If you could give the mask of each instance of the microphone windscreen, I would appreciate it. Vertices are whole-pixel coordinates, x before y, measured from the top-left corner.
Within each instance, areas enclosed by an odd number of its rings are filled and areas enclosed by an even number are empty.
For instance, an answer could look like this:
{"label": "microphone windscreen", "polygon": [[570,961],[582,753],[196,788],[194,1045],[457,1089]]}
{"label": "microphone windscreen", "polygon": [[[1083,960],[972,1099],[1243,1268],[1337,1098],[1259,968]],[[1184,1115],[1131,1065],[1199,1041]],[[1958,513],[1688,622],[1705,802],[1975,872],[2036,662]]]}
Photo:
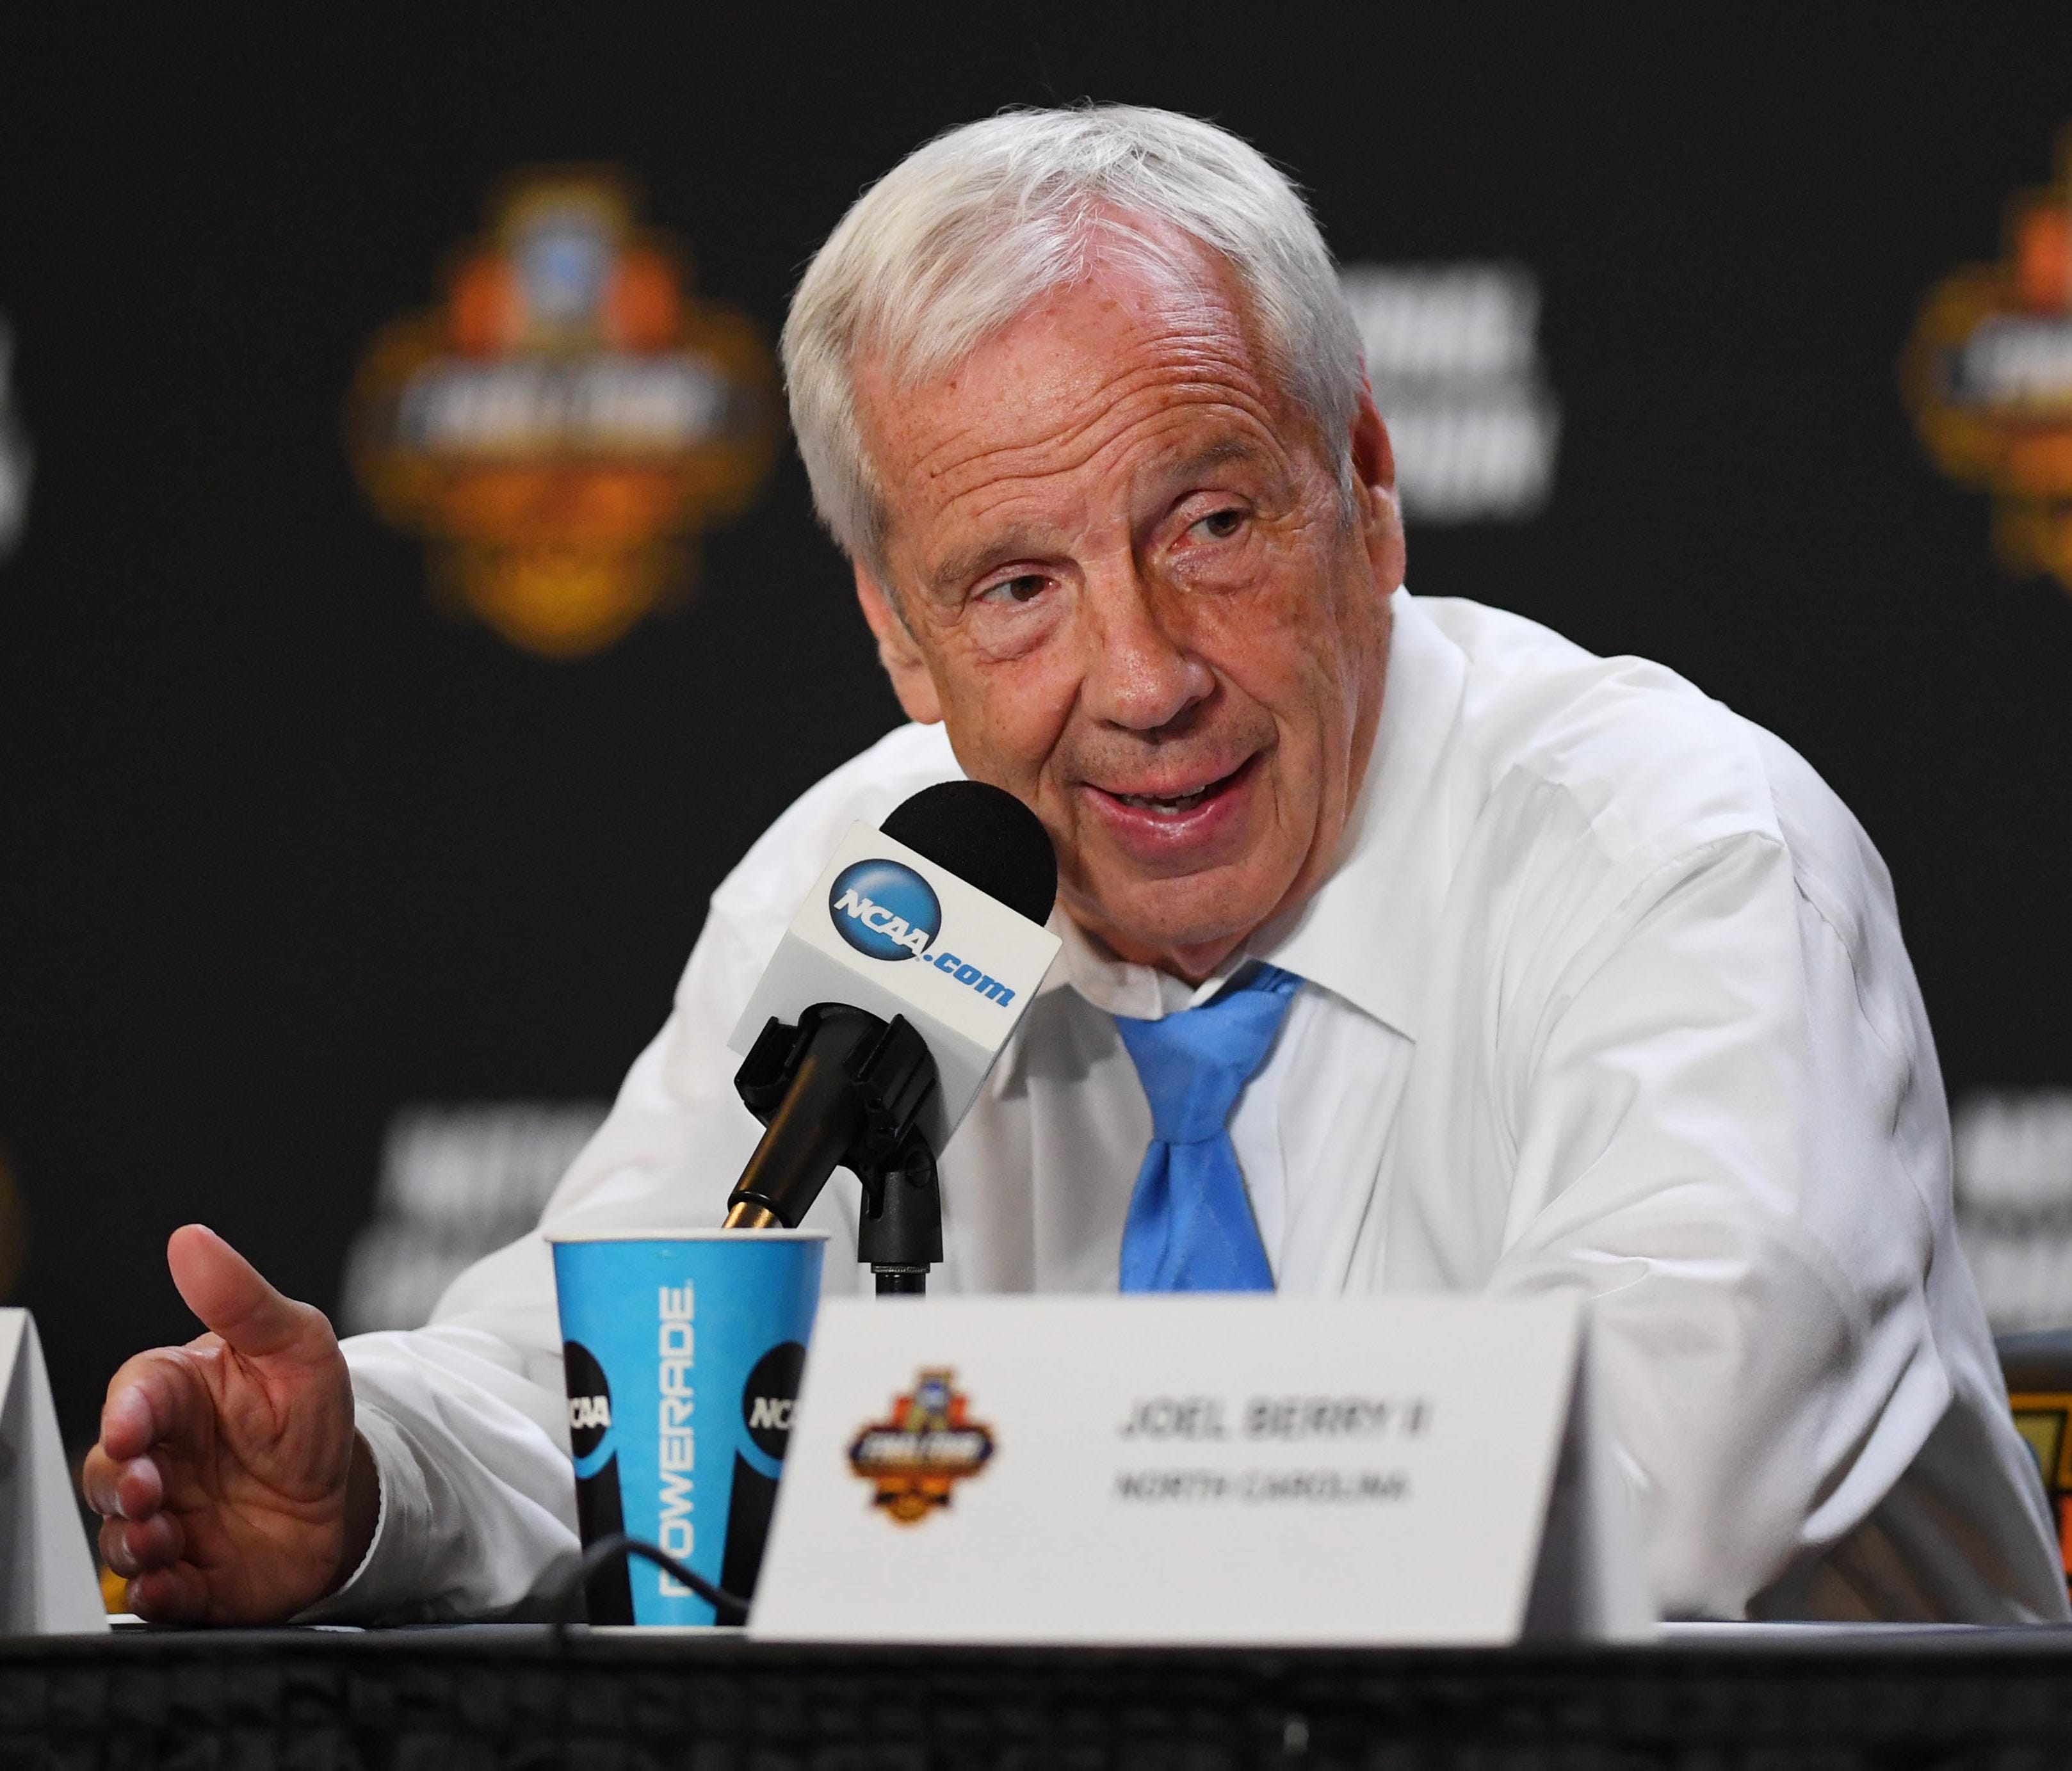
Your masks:
{"label": "microphone windscreen", "polygon": [[1055,899],[1057,861],[1049,836],[1036,816],[1014,796],[989,783],[960,779],[931,786],[910,797],[886,816],[881,827],[884,834],[915,850],[1033,922],[1045,923]]}

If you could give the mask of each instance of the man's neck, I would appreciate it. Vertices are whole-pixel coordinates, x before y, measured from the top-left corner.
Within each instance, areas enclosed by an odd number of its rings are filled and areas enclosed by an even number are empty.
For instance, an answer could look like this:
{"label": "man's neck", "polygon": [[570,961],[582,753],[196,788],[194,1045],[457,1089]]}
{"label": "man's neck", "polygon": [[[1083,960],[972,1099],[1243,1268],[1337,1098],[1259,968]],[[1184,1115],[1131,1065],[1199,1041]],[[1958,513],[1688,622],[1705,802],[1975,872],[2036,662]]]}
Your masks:
{"label": "man's neck", "polygon": [[1215,974],[1232,954],[1242,948],[1255,931],[1248,929],[1237,935],[1197,944],[1153,947],[1133,943],[1093,927],[1074,915],[1075,926],[1100,955],[1124,963],[1145,966],[1181,980],[1191,987],[1198,987]]}

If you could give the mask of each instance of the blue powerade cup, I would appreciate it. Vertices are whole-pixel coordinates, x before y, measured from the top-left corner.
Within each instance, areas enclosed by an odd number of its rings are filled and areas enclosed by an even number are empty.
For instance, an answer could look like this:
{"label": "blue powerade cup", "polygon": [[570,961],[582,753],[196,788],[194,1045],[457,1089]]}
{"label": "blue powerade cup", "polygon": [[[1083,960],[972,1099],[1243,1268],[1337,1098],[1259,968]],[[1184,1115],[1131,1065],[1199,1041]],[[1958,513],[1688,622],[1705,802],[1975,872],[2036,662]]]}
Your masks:
{"label": "blue powerade cup", "polygon": [[[581,1535],[586,1547],[620,1531],[653,1544],[730,1594],[749,1597],[757,1580],[819,1293],[826,1234],[818,1231],[627,1231],[548,1237],[553,1244]],[[732,1623],[657,1566],[628,1559],[598,1571],[586,1589],[591,1623],[689,1625]]]}

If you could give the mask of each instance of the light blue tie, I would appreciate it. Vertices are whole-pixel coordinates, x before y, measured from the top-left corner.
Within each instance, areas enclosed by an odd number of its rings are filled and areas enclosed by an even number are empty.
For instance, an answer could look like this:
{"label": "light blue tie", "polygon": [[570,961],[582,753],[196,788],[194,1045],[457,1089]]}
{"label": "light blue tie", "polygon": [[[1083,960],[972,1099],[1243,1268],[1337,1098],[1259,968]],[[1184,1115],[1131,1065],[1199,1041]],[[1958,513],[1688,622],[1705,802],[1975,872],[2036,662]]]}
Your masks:
{"label": "light blue tie", "polygon": [[1209,1003],[1153,1021],[1116,1016],[1116,1027],[1137,1069],[1151,1109],[1153,1133],[1129,1206],[1121,1247],[1120,1288],[1123,1292],[1272,1290],[1274,1283],[1227,1124],[1237,1097],[1265,1058],[1301,980],[1263,964]]}

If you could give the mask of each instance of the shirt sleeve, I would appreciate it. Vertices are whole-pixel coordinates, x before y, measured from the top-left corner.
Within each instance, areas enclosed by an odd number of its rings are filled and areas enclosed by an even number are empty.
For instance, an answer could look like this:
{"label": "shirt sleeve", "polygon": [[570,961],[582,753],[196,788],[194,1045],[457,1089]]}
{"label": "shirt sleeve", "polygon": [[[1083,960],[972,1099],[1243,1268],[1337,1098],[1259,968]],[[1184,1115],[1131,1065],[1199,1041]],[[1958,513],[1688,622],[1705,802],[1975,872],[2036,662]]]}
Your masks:
{"label": "shirt sleeve", "polygon": [[536,1231],[476,1264],[451,1285],[423,1329],[356,1336],[343,1343],[354,1384],[360,1428],[381,1476],[383,1506],[376,1542],[351,1580],[311,1617],[397,1619],[495,1618],[537,1615],[548,1607],[572,1572],[579,1551],[549,1231],[714,1225],[760,1131],[734,1095],[726,1038],[767,955],[717,904],[686,968],[669,1021],[633,1066],[607,1120],[557,1190]]}
{"label": "shirt sleeve", "polygon": [[[395,1620],[516,1617],[542,1614],[565,1588],[578,1555],[565,1383],[549,1235],[719,1226],[726,1199],[762,1132],[732,1087],[739,1060],[726,1043],[796,909],[839,836],[859,818],[874,824],[910,792],[957,773],[946,738],[938,729],[904,726],[820,781],[767,830],[715,894],[662,1031],[635,1062],[607,1119],[557,1187],[536,1231],[471,1267],[448,1288],[425,1329],[353,1337],[344,1342],[361,1432],[381,1478],[381,1506],[375,1543],[348,1582],[307,1617]],[[828,1187],[802,1222],[830,1235],[824,1289],[853,1289],[857,1268],[833,1252],[855,1247],[853,1190]]]}
{"label": "shirt sleeve", "polygon": [[[1660,1608],[1666,1616],[1749,1616],[1763,1589],[1844,1539],[1898,1485],[1990,1344],[1967,1281],[1931,1301],[1930,1273],[1949,1236],[1947,1119],[1934,1056],[1883,874],[1876,861],[1832,892],[1807,884],[1776,836],[1750,832],[1695,849],[1652,868],[1540,987],[1515,990],[1498,1061],[1517,1176],[1492,1291],[1515,1294],[1576,1287],[1593,1295],[1595,1348]],[[1971,1561],[2002,1594],[2052,1605],[2041,1533],[2016,1469],[1987,1487],[2005,1499],[1974,1536]],[[1934,1613],[1936,1594],[1878,1595],[1876,1609]],[[1954,1331],[1962,1370],[1945,1356]]]}

